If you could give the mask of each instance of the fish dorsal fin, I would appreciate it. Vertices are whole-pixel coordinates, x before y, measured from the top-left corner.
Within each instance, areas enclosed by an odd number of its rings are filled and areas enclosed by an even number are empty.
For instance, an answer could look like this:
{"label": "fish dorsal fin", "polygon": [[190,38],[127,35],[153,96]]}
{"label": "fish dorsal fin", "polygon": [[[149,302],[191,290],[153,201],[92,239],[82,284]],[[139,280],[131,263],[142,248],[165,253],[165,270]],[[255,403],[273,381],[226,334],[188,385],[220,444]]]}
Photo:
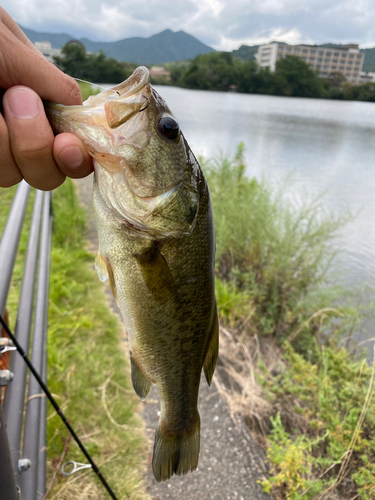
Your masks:
{"label": "fish dorsal fin", "polygon": [[170,299],[175,299],[177,295],[175,283],[167,262],[154,243],[146,252],[135,256],[139,265],[147,287],[151,292],[153,296],[156,300],[163,301]]}
{"label": "fish dorsal fin", "polygon": [[218,356],[219,344],[219,327],[218,322],[217,307],[215,303],[215,309],[212,324],[208,349],[205,358],[203,366],[206,379],[210,387]]}
{"label": "fish dorsal fin", "polygon": [[136,359],[133,357],[132,352],[130,352],[131,368],[131,374],[132,382],[134,390],[141,400],[144,401],[147,397],[150,391],[152,384],[145,375]]}
{"label": "fish dorsal fin", "polygon": [[114,276],[112,266],[109,259],[102,256],[99,250],[95,262],[95,267],[98,273],[100,280],[104,282],[108,279],[112,293],[117,304],[117,290],[115,284]]}

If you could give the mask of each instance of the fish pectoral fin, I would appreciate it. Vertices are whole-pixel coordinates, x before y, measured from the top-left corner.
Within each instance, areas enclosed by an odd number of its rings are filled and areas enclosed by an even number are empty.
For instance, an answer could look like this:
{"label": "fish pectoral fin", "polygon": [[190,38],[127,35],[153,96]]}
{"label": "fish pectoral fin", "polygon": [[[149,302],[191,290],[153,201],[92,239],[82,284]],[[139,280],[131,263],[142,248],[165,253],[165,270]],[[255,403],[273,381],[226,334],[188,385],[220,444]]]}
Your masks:
{"label": "fish pectoral fin", "polygon": [[197,410],[195,424],[181,433],[172,432],[166,425],[161,418],[155,436],[152,466],[154,476],[157,482],[167,481],[173,474],[180,476],[196,469],[198,464],[200,448],[200,417]]}
{"label": "fish pectoral fin", "polygon": [[97,256],[95,260],[95,269],[97,270],[99,278],[102,282],[105,282],[108,278],[108,273],[106,263],[104,258],[98,250]]}
{"label": "fish pectoral fin", "polygon": [[147,397],[149,393],[152,386],[152,382],[150,382],[142,370],[140,366],[136,360],[130,351],[131,369],[131,374],[132,382],[134,390],[141,400],[144,401]]}
{"label": "fish pectoral fin", "polygon": [[212,324],[211,333],[211,337],[209,343],[203,366],[206,379],[209,386],[210,386],[215,369],[218,356],[219,344],[219,327],[218,322],[217,307],[215,303],[215,310],[213,319]]}
{"label": "fish pectoral fin", "polygon": [[99,250],[95,262],[95,267],[98,273],[99,279],[104,282],[108,279],[113,296],[117,304],[117,293],[112,266],[109,259],[102,256]]}
{"label": "fish pectoral fin", "polygon": [[141,269],[142,274],[148,289],[149,289],[156,300],[164,301],[176,298],[176,288],[175,283],[167,262],[154,243],[145,253],[134,255]]}

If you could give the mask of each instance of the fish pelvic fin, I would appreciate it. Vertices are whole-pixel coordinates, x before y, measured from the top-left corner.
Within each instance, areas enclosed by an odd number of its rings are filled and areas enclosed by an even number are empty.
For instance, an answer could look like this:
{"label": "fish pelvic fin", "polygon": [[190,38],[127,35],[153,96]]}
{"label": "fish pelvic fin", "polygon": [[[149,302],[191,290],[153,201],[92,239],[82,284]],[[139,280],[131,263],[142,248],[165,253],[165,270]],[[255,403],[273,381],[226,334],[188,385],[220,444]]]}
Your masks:
{"label": "fish pelvic fin", "polygon": [[154,448],[152,466],[154,476],[157,482],[162,482],[168,480],[173,474],[180,475],[186,474],[190,471],[194,471],[197,467],[198,463],[200,448],[200,419],[198,411],[197,411],[195,424],[187,431],[182,431],[182,434],[171,434],[170,432],[163,430],[163,422],[161,421],[155,435]]}
{"label": "fish pelvic fin", "polygon": [[215,303],[215,309],[212,324],[211,333],[211,337],[209,343],[208,349],[206,354],[203,366],[206,379],[209,386],[210,386],[215,369],[218,356],[219,344],[219,326],[218,322],[217,307]]}
{"label": "fish pelvic fin", "polygon": [[144,373],[136,359],[135,359],[130,351],[131,371],[131,377],[134,390],[140,399],[143,401],[146,399],[149,393],[152,386],[152,382],[148,380],[148,379]]}

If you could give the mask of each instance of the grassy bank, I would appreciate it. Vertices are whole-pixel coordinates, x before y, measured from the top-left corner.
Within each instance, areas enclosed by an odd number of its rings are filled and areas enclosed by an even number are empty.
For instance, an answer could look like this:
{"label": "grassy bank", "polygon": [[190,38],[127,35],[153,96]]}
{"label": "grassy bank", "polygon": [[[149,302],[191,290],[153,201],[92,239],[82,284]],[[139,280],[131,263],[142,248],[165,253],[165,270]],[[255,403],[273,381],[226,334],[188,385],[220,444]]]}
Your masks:
{"label": "grassy bank", "polygon": [[[83,235],[85,224],[85,216],[77,201],[72,181],[68,180],[55,192],[54,201],[55,218],[53,228],[53,238],[51,268],[48,346],[48,384],[69,420],[120,500],[130,498],[138,500],[146,498],[141,485],[141,476],[144,469],[145,440],[140,419],[135,413],[138,401],[131,386],[128,359],[120,334],[120,326],[117,319],[109,310],[102,287],[93,268],[93,255],[86,250]],[[69,460],[85,462],[85,458],[71,439],[60,419],[49,407],[48,422],[48,499],[106,499],[108,495],[92,471],[84,471],[67,478],[63,477],[60,472],[61,465]],[[21,249],[17,262],[9,300],[10,324],[14,327],[23,267],[22,259],[25,254],[32,203],[29,205],[27,220],[22,236]],[[2,230],[15,189],[0,189],[0,230]]]}
{"label": "grassy bank", "polygon": [[217,242],[216,269],[217,280],[216,289],[221,321],[221,357],[229,377],[230,388],[224,393],[233,412],[243,414],[256,440],[267,450],[269,475],[263,482],[264,489],[281,499],[344,498],[375,499],[375,414],[372,396],[374,371],[360,355],[356,358],[343,347],[340,339],[351,336],[361,321],[361,314],[350,299],[350,294],[331,284],[329,270],[334,254],[331,243],[339,230],[352,217],[348,214],[338,217],[325,213],[317,200],[308,201],[297,209],[293,208],[281,190],[278,194],[265,183],[245,177],[241,146],[234,160],[223,159],[204,165],[212,196]]}
{"label": "grassy bank", "polygon": [[[335,217],[323,211],[318,200],[308,201],[297,209],[290,205],[282,190],[275,192],[267,183],[245,177],[243,151],[240,147],[235,158],[203,163],[212,195],[217,239],[216,269],[217,281],[216,288],[221,326],[221,360],[228,374],[229,388],[223,392],[233,412],[243,415],[256,440],[266,449],[270,474],[262,482],[264,489],[279,499],[375,499],[375,414],[373,400],[374,370],[358,352],[355,357],[342,343],[342,338],[351,337],[361,322],[361,312],[353,305],[350,294],[331,284],[329,270],[334,254],[331,243],[342,226],[351,219],[349,214]],[[120,498],[144,499],[140,478],[143,467],[145,444],[139,419],[133,414],[138,401],[131,387],[127,357],[123,352],[117,320],[108,310],[100,283],[93,268],[93,256],[86,250],[83,236],[85,221],[71,182],[67,181],[54,195],[55,216],[53,240],[49,326],[49,385],[72,424]],[[103,499],[108,498],[91,470],[65,478],[59,474],[60,465],[69,460],[85,461],[55,414],[50,411],[48,418],[48,464],[50,492],[48,499]],[[9,301],[10,323],[14,327],[30,214],[29,209]],[[15,189],[0,190],[0,231],[3,227]]]}

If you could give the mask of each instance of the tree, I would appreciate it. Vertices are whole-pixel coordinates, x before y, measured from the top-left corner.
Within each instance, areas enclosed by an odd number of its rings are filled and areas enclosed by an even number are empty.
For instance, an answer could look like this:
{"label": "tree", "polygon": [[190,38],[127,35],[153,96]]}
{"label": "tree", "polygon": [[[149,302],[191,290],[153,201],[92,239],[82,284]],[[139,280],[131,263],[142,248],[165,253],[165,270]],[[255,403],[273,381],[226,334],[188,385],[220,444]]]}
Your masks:
{"label": "tree", "polygon": [[322,81],[317,75],[306,63],[296,56],[286,56],[286,57],[277,62],[274,77],[274,86],[273,93],[279,95],[305,97],[323,97],[324,93],[324,89]]}
{"label": "tree", "polygon": [[55,56],[54,59],[56,65],[63,71],[73,77],[97,83],[120,83],[126,79],[135,69],[136,65],[118,61],[113,58],[107,58],[102,50],[98,53],[86,54],[84,47],[80,44],[67,43],[62,49],[62,57]]}
{"label": "tree", "polygon": [[237,63],[237,89],[239,92],[250,93],[256,93],[267,94],[271,92],[272,87],[273,77],[268,68],[262,68],[254,61],[250,61],[246,63]]}
{"label": "tree", "polygon": [[205,90],[216,90],[227,91],[232,84],[236,84],[236,69],[231,54],[227,52],[211,52],[211,53],[199,55],[193,60],[183,76],[181,78],[182,84],[187,87]]}
{"label": "tree", "polygon": [[86,72],[87,57],[85,49],[81,44],[75,43],[68,43],[63,46],[62,51],[62,56],[54,56],[54,61],[57,67],[69,75],[78,78],[84,79]]}

